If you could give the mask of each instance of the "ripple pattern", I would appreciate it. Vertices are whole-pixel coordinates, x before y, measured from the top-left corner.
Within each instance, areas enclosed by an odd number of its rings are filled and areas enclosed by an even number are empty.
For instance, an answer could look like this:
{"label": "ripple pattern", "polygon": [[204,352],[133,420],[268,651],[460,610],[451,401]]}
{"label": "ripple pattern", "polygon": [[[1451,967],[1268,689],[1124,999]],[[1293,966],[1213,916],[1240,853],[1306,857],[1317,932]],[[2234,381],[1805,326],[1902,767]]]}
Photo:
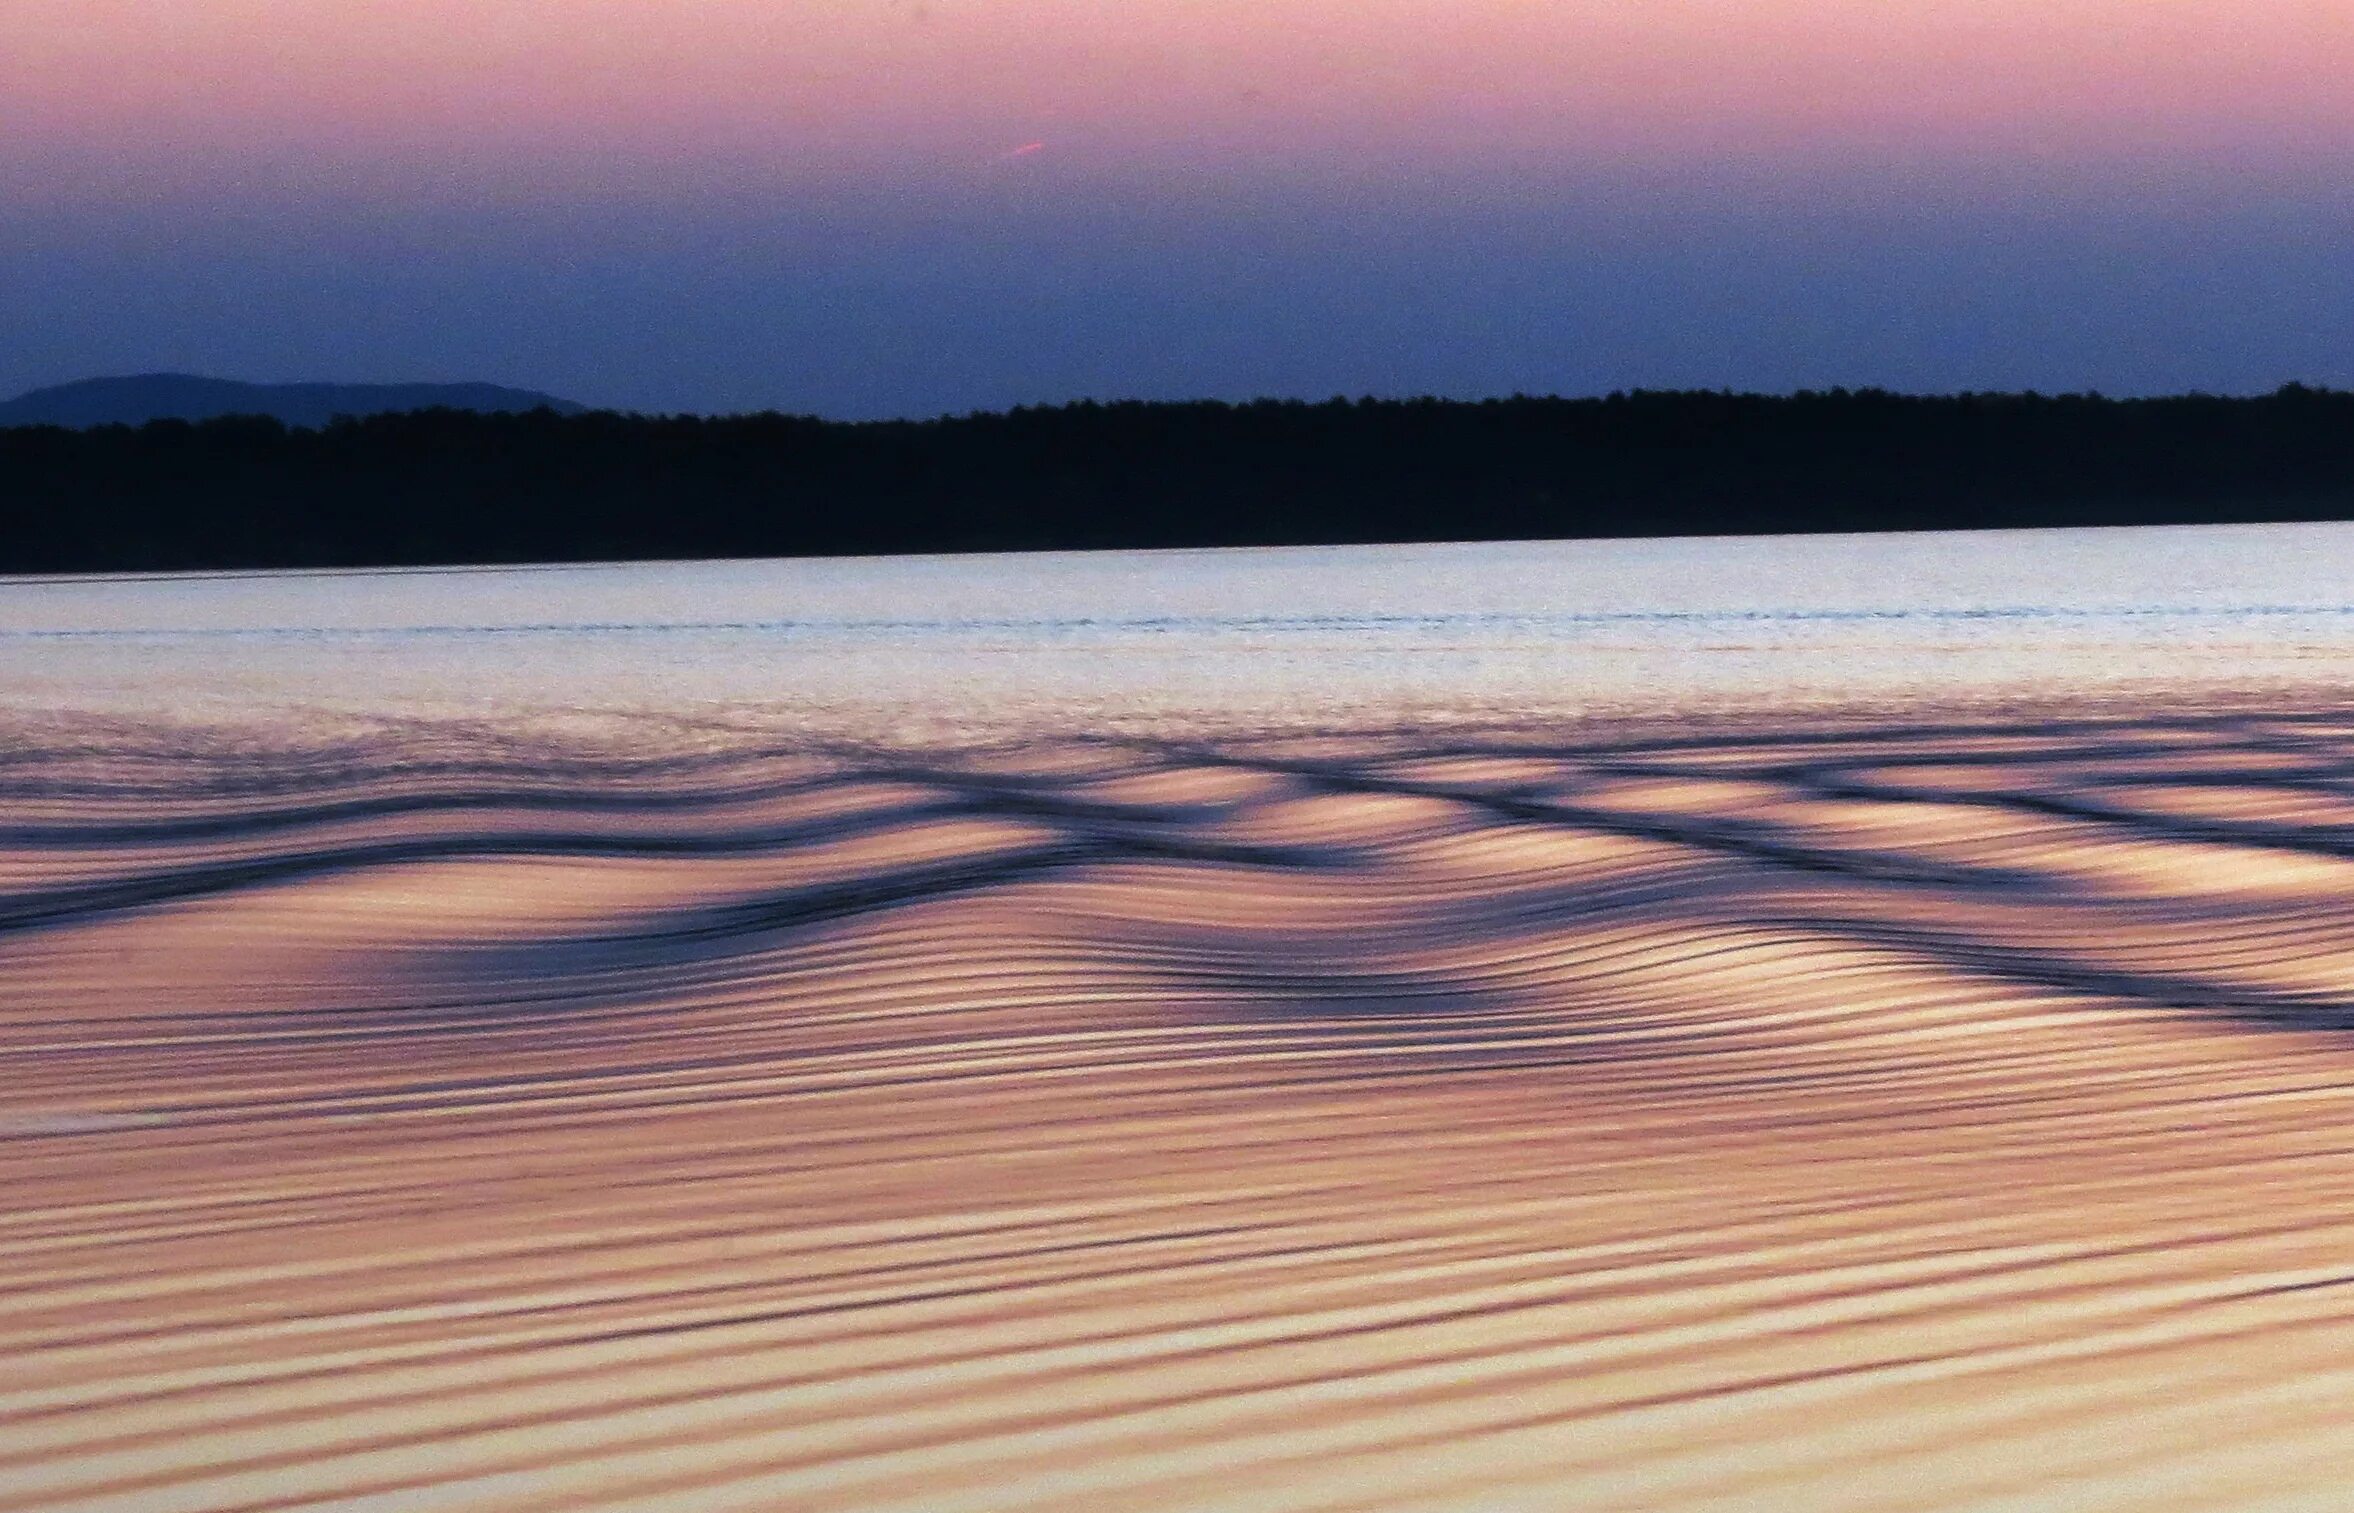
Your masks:
{"label": "ripple pattern", "polygon": [[683,727],[598,744],[487,724],[418,723],[344,739],[71,723],[18,733],[0,764],[0,1513],[636,1509],[906,1510],[2340,1509],[2354,1453],[2354,713],[1787,722],[1025,741],[979,748],[855,746]]}

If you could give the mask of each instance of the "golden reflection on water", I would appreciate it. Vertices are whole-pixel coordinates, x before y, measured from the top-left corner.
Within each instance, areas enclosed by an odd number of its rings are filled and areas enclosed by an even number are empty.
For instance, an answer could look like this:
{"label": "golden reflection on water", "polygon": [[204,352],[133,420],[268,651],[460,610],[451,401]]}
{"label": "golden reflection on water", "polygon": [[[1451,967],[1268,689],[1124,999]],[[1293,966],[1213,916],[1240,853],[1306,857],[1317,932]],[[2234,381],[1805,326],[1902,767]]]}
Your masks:
{"label": "golden reflection on water", "polygon": [[2319,707],[2267,714],[1424,730],[1320,738],[1178,734],[925,748],[638,732],[608,747],[445,722],[360,741],[55,722],[14,742],[0,775],[0,1509],[165,1513],[185,1509],[1814,1509],[2343,1507],[2354,1456],[2354,715]]}

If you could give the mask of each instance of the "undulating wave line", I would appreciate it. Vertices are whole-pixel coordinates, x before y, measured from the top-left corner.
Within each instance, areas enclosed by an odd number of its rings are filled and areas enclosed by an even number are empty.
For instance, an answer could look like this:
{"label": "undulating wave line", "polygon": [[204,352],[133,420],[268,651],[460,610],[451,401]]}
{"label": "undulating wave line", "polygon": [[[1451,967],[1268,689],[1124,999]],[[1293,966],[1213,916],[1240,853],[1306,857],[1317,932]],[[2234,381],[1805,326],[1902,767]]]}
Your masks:
{"label": "undulating wave line", "polygon": [[2335,1507],[2354,1453],[2354,712],[2014,716],[1027,738],[952,748],[799,738],[751,723],[642,722],[599,737],[490,721],[386,722],[330,734],[55,719],[0,752],[0,1474],[0,1510],[529,1509],[1810,1509]]}

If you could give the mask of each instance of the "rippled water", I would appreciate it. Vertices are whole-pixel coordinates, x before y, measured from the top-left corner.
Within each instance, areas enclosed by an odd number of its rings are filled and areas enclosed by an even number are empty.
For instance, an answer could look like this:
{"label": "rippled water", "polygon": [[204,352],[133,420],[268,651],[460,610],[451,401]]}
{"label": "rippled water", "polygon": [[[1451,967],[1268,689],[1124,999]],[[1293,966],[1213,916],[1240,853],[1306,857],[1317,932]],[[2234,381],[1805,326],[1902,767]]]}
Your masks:
{"label": "rippled water", "polygon": [[0,1509],[662,1509],[2336,1509],[2354,1466],[2354,659],[2353,532],[2297,530],[1694,543],[0,585],[0,1360]]}

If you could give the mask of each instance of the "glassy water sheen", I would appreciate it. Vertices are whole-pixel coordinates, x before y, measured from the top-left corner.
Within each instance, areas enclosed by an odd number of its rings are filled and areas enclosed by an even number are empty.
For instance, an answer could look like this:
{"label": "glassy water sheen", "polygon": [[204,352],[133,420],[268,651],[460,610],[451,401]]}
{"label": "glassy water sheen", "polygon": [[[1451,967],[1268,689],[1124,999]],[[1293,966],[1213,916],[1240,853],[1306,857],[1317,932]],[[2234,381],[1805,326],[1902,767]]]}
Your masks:
{"label": "glassy water sheen", "polygon": [[0,583],[0,1513],[237,1510],[1579,1510],[2337,1509],[2354,1461],[2354,528],[2301,527]]}
{"label": "glassy water sheen", "polygon": [[2354,640],[2354,531],[2336,525],[878,559],[11,583],[0,587],[0,689],[37,706],[124,705],[218,715],[250,702],[382,712],[752,705],[993,724],[1039,716],[1068,721],[1185,715],[1301,719],[1904,699],[2206,680],[2240,683],[2333,676]]}

